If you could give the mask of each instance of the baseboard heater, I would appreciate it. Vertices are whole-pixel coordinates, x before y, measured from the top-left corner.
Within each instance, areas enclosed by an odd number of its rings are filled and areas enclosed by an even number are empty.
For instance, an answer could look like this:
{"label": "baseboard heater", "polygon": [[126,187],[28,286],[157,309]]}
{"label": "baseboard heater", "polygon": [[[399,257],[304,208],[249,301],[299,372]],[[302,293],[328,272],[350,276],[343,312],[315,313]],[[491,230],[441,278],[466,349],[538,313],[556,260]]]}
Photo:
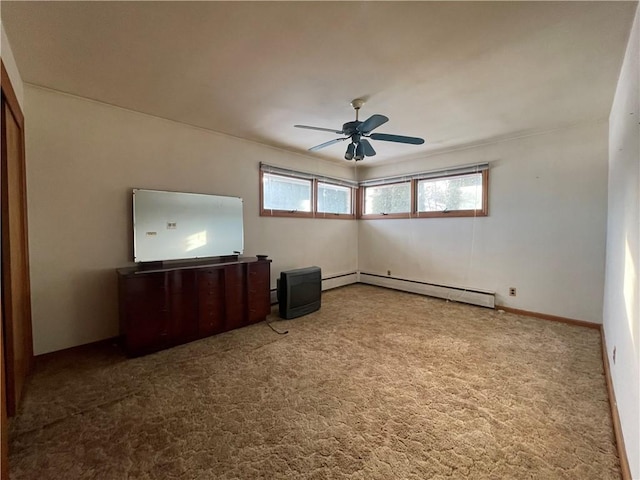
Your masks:
{"label": "baseboard heater", "polygon": [[[363,272],[350,272],[342,274],[334,275],[322,279],[322,287],[323,291],[351,284],[358,283],[373,285],[440,298],[491,308],[495,308],[495,293],[489,291],[429,283]],[[278,304],[276,289],[271,289],[271,305]]]}
{"label": "baseboard heater", "polygon": [[491,308],[495,308],[495,293],[493,292],[476,289],[435,284],[386,276],[382,275],[360,272],[359,275],[359,282],[413,293],[421,294],[434,297]]}

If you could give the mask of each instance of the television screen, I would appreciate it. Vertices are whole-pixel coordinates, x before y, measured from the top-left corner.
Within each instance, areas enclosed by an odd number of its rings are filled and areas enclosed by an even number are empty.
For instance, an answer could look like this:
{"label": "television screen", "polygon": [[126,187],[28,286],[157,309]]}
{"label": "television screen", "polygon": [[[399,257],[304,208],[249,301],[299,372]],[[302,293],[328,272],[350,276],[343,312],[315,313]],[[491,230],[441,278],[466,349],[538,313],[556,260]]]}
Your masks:
{"label": "television screen", "polygon": [[290,308],[295,309],[309,304],[318,300],[318,282],[314,275],[306,275],[299,276],[294,276],[289,279],[289,293],[290,297],[289,304]]}
{"label": "television screen", "polygon": [[241,198],[215,195],[133,189],[133,200],[134,262],[148,262],[221,256],[243,253],[243,202]]}

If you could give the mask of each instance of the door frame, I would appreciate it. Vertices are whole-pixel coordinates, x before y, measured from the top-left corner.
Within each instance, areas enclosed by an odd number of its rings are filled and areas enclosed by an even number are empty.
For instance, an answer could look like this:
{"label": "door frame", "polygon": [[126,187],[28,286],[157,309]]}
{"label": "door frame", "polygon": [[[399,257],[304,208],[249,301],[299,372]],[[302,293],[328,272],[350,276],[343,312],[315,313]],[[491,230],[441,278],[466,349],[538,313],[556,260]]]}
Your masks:
{"label": "door frame", "polygon": [[[26,354],[26,367],[24,376],[31,370],[33,363],[33,349],[31,315],[31,300],[29,268],[25,149],[24,117],[4,63],[0,59],[0,114],[2,118],[2,127],[0,131],[1,166],[0,189],[1,206],[0,211],[0,220],[2,224],[2,273],[0,277],[0,333],[1,337],[0,348],[0,375],[1,379],[0,392],[2,431],[1,438],[0,479],[8,478],[8,447],[7,416],[14,415],[22,392],[17,392],[15,388],[15,376],[21,373],[14,370],[13,331],[11,323],[13,319],[12,308],[22,308],[22,317],[24,321],[23,338],[19,339]],[[20,276],[23,298],[16,299],[8,298],[12,293],[7,281],[7,263],[11,257],[8,251],[8,201],[7,155],[6,116],[5,104],[10,112],[20,132],[19,136],[20,150],[17,167],[20,179],[18,185],[11,185],[12,192],[16,190],[20,204],[19,226],[24,259],[17,266],[11,265],[16,273],[12,273]]]}

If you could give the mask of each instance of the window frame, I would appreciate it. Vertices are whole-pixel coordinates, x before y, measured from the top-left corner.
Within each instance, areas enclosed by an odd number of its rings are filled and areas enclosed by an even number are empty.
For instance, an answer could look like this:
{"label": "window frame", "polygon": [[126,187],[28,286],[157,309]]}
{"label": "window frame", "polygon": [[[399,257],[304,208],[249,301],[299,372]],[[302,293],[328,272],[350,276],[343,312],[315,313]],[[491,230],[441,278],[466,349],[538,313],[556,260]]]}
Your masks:
{"label": "window frame", "polygon": [[[439,179],[460,177],[475,173],[482,174],[482,207],[478,209],[418,212],[418,182],[424,179],[414,178],[407,180],[400,180],[396,182],[382,183],[379,185],[360,186],[357,219],[388,219],[411,218],[438,218],[483,217],[488,216],[488,192],[489,168],[477,172],[473,172],[446,174],[431,177],[428,179]],[[366,194],[366,189],[369,188],[384,185],[390,185],[410,182],[411,186],[411,211],[406,213],[382,214],[364,214]]]}
{"label": "window frame", "polygon": [[454,174],[435,177],[427,180],[442,179],[460,177],[476,174],[481,174],[482,176],[481,182],[482,188],[482,205],[480,209],[453,210],[447,211],[434,211],[422,212],[418,211],[418,184],[420,179],[414,180],[415,200],[413,206],[416,218],[434,218],[457,217],[467,217],[488,216],[488,169],[475,173]]}
{"label": "window frame", "polygon": [[[324,219],[344,219],[351,220],[356,219],[358,192],[359,188],[354,186],[342,185],[337,181],[332,183],[330,179],[322,178],[323,179],[311,178],[306,179],[280,172],[265,172],[261,168],[259,178],[259,190],[260,216],[273,217],[319,218]],[[308,212],[293,210],[270,209],[264,207],[264,174],[266,173],[282,177],[306,181],[310,183],[311,200],[311,210]],[[318,212],[318,183],[348,188],[351,190],[350,207],[351,213],[347,214],[323,212]]]}
{"label": "window frame", "polygon": [[[301,179],[296,177],[284,175],[280,173],[271,173],[260,170],[260,187],[259,191],[260,199],[260,216],[281,217],[290,217],[313,218],[314,214],[314,188],[312,179]],[[308,181],[310,185],[310,196],[311,208],[309,212],[304,211],[292,210],[272,209],[264,207],[264,173],[268,173],[272,175],[291,178],[298,180]]]}
{"label": "window frame", "polygon": [[[360,188],[360,203],[359,201],[360,208],[358,218],[371,219],[388,219],[407,218],[411,218],[415,202],[415,189],[413,184],[414,180],[408,179],[410,180],[400,180],[396,182],[392,182],[379,185],[364,186]],[[390,213],[379,213],[365,214],[366,194],[367,187],[368,188],[392,185],[398,185],[401,184],[410,184],[410,201],[409,206],[410,210],[406,212]]]}
{"label": "window frame", "polygon": [[[356,203],[355,199],[357,196],[357,192],[358,188],[341,185],[325,180],[314,179],[314,196],[315,200],[313,209],[316,217],[319,218],[348,219],[356,219]],[[346,214],[341,213],[321,212],[318,211],[318,203],[319,197],[318,193],[319,187],[318,188],[319,183],[350,189],[350,203],[349,208],[352,213]]]}

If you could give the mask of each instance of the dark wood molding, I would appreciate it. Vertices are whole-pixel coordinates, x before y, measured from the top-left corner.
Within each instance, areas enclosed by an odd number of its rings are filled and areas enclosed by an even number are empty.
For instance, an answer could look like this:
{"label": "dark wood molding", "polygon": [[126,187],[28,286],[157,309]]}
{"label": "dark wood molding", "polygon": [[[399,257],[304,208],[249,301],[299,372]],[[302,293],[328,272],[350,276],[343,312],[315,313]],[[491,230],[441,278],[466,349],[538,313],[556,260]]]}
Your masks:
{"label": "dark wood molding", "polygon": [[500,305],[496,305],[495,310],[503,310],[506,312],[547,320],[578,326],[596,329],[601,329],[601,324],[579,320],[537,312],[522,310],[510,307]]}
{"label": "dark wood molding", "polygon": [[[5,341],[5,337],[2,314],[4,310],[4,301],[0,294],[0,480],[8,480],[9,476],[8,461],[8,441],[7,398],[7,376],[5,372],[5,360],[6,348],[4,347]],[[1,77],[0,80],[1,91],[4,92],[5,88],[13,90],[8,80],[8,76],[1,58],[0,60]],[[4,127],[2,130],[2,144],[4,144]],[[2,154],[3,158],[5,154],[3,148]],[[0,102],[1,106],[5,102]],[[4,117],[4,113],[1,113],[2,117]]]}
{"label": "dark wood molding", "polygon": [[13,87],[11,83],[10,78],[2,60],[0,58],[0,83],[3,95],[5,96],[7,104],[11,110],[21,130],[24,130],[24,117],[19,103]]}
{"label": "dark wood molding", "polygon": [[[28,202],[27,185],[26,148],[25,120],[23,116],[21,127],[21,131],[22,155],[20,168],[21,168],[22,183],[21,187],[22,207],[22,227],[24,234],[24,245],[23,245],[25,257],[24,262],[24,284],[25,296],[27,300],[24,305],[25,314],[29,324],[26,333],[27,337],[25,340],[29,353],[29,361],[28,372],[32,370],[34,363],[33,340],[32,312],[31,303],[30,259],[29,242]],[[17,105],[18,109],[22,115],[19,105]]]}
{"label": "dark wood molding", "polygon": [[120,344],[122,340],[122,336],[117,336],[88,343],[62,349],[42,354],[35,355],[34,359],[35,362],[48,361],[63,356],[79,354],[83,354],[87,352],[93,352],[97,349],[108,348],[112,346],[116,347],[119,352],[121,352]]}
{"label": "dark wood molding", "polygon": [[601,350],[605,377],[613,427],[620,465],[622,480],[633,480],[632,478],[624,441],[616,399],[611,377],[610,368],[606,344],[606,340],[603,327],[600,328],[601,338]]}
{"label": "dark wood molding", "polygon": [[[4,63],[0,62],[0,77],[2,128],[1,137],[2,163],[1,201],[2,227],[2,260],[3,332],[5,371],[5,397],[8,417],[15,413],[27,377],[33,365],[33,354],[30,293],[26,174],[24,117]],[[17,154],[9,155],[11,151],[8,145],[7,128],[11,125],[15,125],[19,147]]]}
{"label": "dark wood molding", "polygon": [[[1,201],[0,215],[2,226],[2,271],[1,275],[2,297],[0,312],[0,368],[2,369],[0,394],[1,400],[1,431],[0,478],[5,479],[9,478],[8,463],[8,444],[7,417],[15,413],[28,375],[33,363],[29,267],[25,150],[24,116],[6,67],[0,58],[0,112],[2,129],[0,133],[1,169],[0,195]],[[16,128],[13,135],[9,135],[10,129]],[[8,145],[9,138],[13,144]]]}
{"label": "dark wood molding", "polygon": [[4,352],[4,332],[2,326],[2,312],[3,306],[0,298],[0,480],[9,480],[8,457],[8,428],[7,411],[6,392],[5,381],[6,383]]}

